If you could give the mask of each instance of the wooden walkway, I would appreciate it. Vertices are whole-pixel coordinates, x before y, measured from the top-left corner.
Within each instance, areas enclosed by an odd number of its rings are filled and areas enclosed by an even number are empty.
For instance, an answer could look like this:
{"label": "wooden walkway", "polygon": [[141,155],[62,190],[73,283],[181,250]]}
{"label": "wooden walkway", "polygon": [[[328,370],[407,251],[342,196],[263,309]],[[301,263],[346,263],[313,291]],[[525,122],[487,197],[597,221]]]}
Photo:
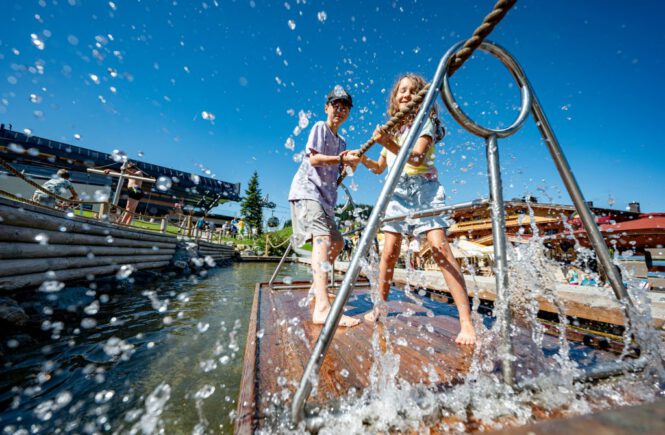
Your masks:
{"label": "wooden walkway", "polygon": [[[329,403],[355,390],[359,393],[368,386],[368,375],[373,362],[371,343],[375,327],[387,328],[390,334],[390,347],[400,358],[398,377],[412,384],[430,384],[433,378],[441,388],[456,382],[469,369],[473,349],[460,347],[453,343],[459,328],[456,308],[447,299],[428,292],[426,296],[406,295],[400,291],[392,291],[389,301],[389,316],[383,327],[365,322],[355,328],[339,328],[321,368],[317,391],[308,400],[308,409]],[[288,286],[278,282],[272,290],[265,283],[257,284],[249,326],[239,400],[236,433],[250,433],[257,429],[270,430],[269,421],[289,409],[291,398],[299,382],[321,328],[310,321],[309,309],[298,304],[306,295],[309,284],[301,281]],[[616,359],[615,355],[588,347],[578,343],[571,343],[571,353],[582,367]],[[345,314],[360,318],[372,308],[368,287],[356,289],[347,304]],[[546,335],[543,344],[549,356],[556,353],[558,338]],[[525,376],[525,371],[534,369],[534,365],[524,364],[516,369],[518,376]],[[534,350],[522,345],[520,359]],[[488,317],[484,322],[489,325],[491,321]]]}

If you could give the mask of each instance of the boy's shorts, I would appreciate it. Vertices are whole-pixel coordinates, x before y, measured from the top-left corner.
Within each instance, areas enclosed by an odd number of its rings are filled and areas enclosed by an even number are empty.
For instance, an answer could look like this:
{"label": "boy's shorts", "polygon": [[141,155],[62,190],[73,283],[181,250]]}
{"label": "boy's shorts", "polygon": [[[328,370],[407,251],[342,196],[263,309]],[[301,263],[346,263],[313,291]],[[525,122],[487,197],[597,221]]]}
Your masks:
{"label": "boy's shorts", "polygon": [[342,243],[343,238],[336,225],[333,218],[326,213],[319,202],[312,200],[297,200],[295,201],[290,201],[293,235],[292,242],[295,247],[302,247],[306,242],[311,241],[314,236],[329,236],[334,241]]}

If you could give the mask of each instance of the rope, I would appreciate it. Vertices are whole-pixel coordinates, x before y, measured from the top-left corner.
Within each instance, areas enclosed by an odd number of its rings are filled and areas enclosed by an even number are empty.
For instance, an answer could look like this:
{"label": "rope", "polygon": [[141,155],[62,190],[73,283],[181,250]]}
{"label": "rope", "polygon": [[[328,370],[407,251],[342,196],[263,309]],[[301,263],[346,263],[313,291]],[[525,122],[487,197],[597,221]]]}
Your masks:
{"label": "rope", "polygon": [[277,245],[273,245],[271,241],[270,240],[269,235],[266,239],[269,246],[273,248],[279,248],[283,246],[288,242],[290,241],[290,238],[286,238],[281,244]]}
{"label": "rope", "polygon": [[[484,19],[481,25],[476,28],[471,37],[467,39],[465,43],[453,56],[449,64],[448,73],[449,77],[453,75],[473,53],[493,30],[496,25],[501,21],[516,2],[518,0],[499,0],[495,5],[493,9]],[[423,89],[421,89],[405,107],[397,113],[384,125],[379,128],[382,130],[391,130],[397,126],[404,118],[408,114],[422,102],[430,86],[426,85]],[[371,148],[375,141],[370,139],[360,147],[359,156],[363,155]],[[339,186],[346,176],[345,172],[338,177],[337,184]]]}
{"label": "rope", "polygon": [[58,200],[63,202],[81,204],[103,204],[106,202],[100,201],[91,201],[75,200],[62,197],[46,189],[37,183],[31,180],[22,173],[9,164],[9,163],[0,156],[0,165],[2,166],[15,176],[25,181],[29,184],[37,189]]}

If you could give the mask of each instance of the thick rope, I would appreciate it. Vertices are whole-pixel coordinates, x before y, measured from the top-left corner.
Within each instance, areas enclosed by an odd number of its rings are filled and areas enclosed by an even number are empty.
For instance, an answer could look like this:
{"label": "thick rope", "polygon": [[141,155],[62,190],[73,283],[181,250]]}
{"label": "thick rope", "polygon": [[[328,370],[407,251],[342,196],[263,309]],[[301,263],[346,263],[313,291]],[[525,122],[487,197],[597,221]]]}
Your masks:
{"label": "thick rope", "polygon": [[[471,37],[467,39],[464,45],[453,55],[448,68],[448,77],[452,76],[473,53],[493,30],[496,25],[501,21],[516,2],[518,0],[499,0],[495,5],[493,9],[484,19],[480,26],[477,27]],[[393,130],[403,120],[406,115],[411,113],[421,103],[431,86],[427,85],[421,89],[405,107],[394,115],[386,124],[380,127],[381,130]],[[370,139],[360,147],[359,156],[364,154],[374,145],[375,141]],[[337,181],[337,185],[341,184],[347,173],[342,172]]]}
{"label": "thick rope", "polygon": [[269,246],[273,248],[278,248],[283,246],[288,242],[290,241],[290,238],[285,239],[281,244],[277,245],[273,245],[273,244],[268,236],[267,239],[267,241]]}

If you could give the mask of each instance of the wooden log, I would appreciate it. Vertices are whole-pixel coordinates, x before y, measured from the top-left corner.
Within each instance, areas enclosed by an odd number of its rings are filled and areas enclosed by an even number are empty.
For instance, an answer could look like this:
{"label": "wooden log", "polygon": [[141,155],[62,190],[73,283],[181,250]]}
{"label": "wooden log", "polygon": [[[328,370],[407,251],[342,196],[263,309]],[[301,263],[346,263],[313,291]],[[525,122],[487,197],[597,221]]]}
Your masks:
{"label": "wooden log", "polygon": [[[113,274],[120,269],[121,265],[109,265],[107,266],[98,266],[67,270],[56,271],[53,277],[46,277],[46,273],[39,273],[29,274],[11,277],[0,278],[0,290],[12,290],[39,285],[46,280],[55,280],[65,282],[87,277],[89,275],[99,277]],[[135,269],[142,270],[162,268],[168,266],[169,261],[159,261],[155,262],[141,263],[133,265]]]}
{"label": "wooden log", "polygon": [[177,240],[175,236],[127,228],[120,228],[115,225],[77,216],[73,218],[67,218],[61,213],[44,210],[29,209],[25,206],[21,209],[0,203],[0,217],[2,217],[2,224],[42,230],[60,231],[61,228],[65,228],[67,232],[91,235],[110,235],[114,237],[130,238],[134,240],[141,240],[161,242],[169,242]]}
{"label": "wooden log", "polygon": [[121,238],[113,237],[113,242],[110,244],[106,236],[88,235],[56,231],[39,230],[32,228],[23,228],[15,226],[0,225],[0,242],[29,242],[36,243],[35,237],[39,234],[45,235],[48,239],[49,244],[99,245],[104,246],[119,246],[128,247],[151,248],[154,246],[161,248],[174,248],[176,244],[175,239],[169,243]]}
{"label": "wooden log", "polygon": [[0,259],[38,258],[61,257],[69,256],[67,257],[85,256],[89,254],[94,254],[95,256],[118,255],[147,255],[168,254],[172,255],[175,251],[175,247],[154,249],[150,248],[118,247],[119,246],[97,246],[75,245],[60,245],[52,244],[42,245],[34,242],[34,239],[32,243],[14,243],[0,242]]}
{"label": "wooden log", "polygon": [[138,255],[122,256],[82,257],[78,257],[22,259],[14,260],[0,260],[0,277],[21,275],[33,273],[44,272],[51,270],[73,269],[83,267],[96,266],[133,264],[160,261],[170,261],[172,255],[168,254],[162,254],[160,255]]}
{"label": "wooden log", "polygon": [[109,171],[109,173],[103,172],[105,171],[93,168],[87,168],[87,172],[104,175],[111,176],[119,177],[121,176],[126,179],[130,179],[147,182],[148,183],[156,183],[154,178],[145,177],[134,175],[121,173],[113,171]]}
{"label": "wooden log", "polygon": [[256,378],[257,331],[258,323],[259,295],[261,291],[261,286],[259,282],[256,286],[250,316],[244,356],[243,361],[243,371],[241,377],[241,382],[238,400],[237,416],[234,434],[239,435],[249,435],[254,433],[254,426],[256,406],[256,396],[255,392]]}

